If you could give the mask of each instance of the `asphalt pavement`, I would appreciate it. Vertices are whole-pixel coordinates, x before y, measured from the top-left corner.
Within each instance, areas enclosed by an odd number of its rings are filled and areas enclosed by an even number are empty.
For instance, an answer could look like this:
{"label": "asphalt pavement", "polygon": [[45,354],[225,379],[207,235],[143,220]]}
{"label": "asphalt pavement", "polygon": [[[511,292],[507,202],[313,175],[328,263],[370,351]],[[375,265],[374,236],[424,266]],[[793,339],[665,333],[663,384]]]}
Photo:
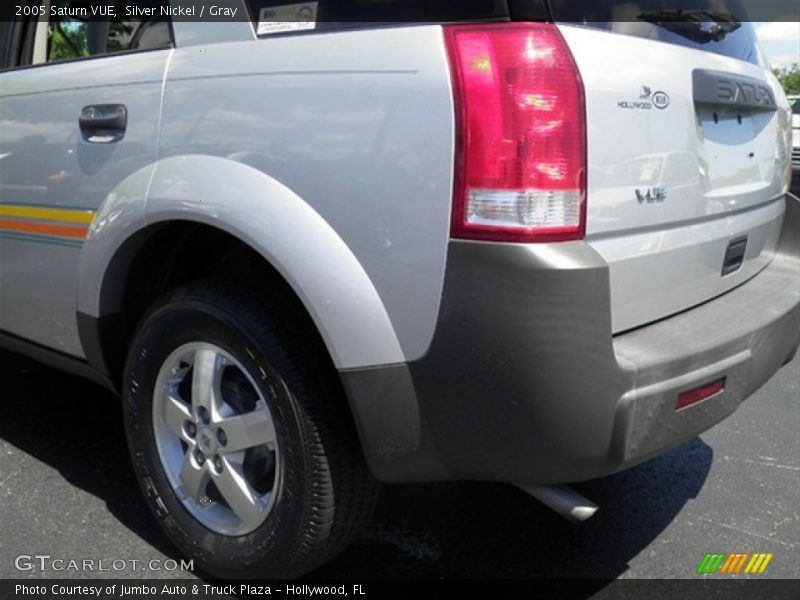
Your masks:
{"label": "asphalt pavement", "polygon": [[[706,552],[759,552],[775,554],[762,578],[800,578],[800,360],[795,359],[726,421],[679,448],[627,472],[575,486],[601,507],[596,516],[581,525],[569,524],[520,490],[508,485],[463,483],[385,486],[372,524],[348,551],[313,574],[320,577],[353,578],[691,578]],[[128,461],[118,400],[98,387],[13,355],[0,353],[0,458],[0,578],[31,577],[192,577],[186,572],[142,570],[152,561],[179,558],[145,507]],[[21,571],[15,567],[16,557],[37,554],[66,559],[105,561],[122,560],[133,566],[111,572]]]}

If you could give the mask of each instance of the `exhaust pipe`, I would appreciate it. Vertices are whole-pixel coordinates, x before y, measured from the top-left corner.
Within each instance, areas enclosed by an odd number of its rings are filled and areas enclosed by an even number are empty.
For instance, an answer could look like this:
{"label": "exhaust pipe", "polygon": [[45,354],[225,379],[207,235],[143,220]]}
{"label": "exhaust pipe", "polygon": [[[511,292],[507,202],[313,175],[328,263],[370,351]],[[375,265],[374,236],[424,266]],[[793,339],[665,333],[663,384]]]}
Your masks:
{"label": "exhaust pipe", "polygon": [[595,504],[571,488],[564,486],[556,486],[521,484],[514,484],[525,491],[562,516],[573,523],[580,523],[593,516],[599,507]]}

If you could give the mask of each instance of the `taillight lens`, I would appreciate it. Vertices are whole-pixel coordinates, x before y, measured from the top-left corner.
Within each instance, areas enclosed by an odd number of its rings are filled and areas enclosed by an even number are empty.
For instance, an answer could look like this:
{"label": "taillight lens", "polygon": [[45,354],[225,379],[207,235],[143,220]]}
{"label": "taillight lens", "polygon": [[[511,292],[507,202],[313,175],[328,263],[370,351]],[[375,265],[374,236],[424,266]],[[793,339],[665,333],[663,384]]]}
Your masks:
{"label": "taillight lens", "polygon": [[511,242],[543,242],[581,239],[585,234],[586,140],[584,91],[579,73],[568,47],[555,25],[544,23],[504,23],[495,24],[447,26],[445,30],[454,86],[458,127],[456,185],[452,225],[452,237]]}

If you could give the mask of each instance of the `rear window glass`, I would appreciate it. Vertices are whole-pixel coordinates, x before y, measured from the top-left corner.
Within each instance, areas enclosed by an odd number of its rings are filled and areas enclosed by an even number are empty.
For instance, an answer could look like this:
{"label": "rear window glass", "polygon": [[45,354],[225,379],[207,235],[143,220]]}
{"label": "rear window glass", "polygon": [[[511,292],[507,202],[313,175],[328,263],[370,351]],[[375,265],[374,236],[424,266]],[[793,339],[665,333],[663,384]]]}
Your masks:
{"label": "rear window glass", "polygon": [[309,2],[294,2],[267,0],[249,0],[251,15],[259,35],[264,35],[312,30],[326,30],[359,27],[384,23],[389,24],[403,22],[438,22],[474,20],[508,19],[507,0],[321,0]]}
{"label": "rear window glass", "polygon": [[748,14],[739,0],[551,0],[550,5],[554,19],[559,22],[569,22],[622,34],[649,39],[715,53],[755,64],[759,64],[759,53],[755,32]]}

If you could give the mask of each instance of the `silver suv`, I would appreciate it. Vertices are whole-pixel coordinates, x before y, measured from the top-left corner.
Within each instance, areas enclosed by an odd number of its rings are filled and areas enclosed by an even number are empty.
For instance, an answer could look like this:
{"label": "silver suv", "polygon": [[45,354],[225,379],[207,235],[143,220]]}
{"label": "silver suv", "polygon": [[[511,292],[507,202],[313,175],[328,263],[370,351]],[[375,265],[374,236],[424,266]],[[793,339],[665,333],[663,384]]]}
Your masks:
{"label": "silver suv", "polygon": [[336,0],[285,4],[262,0],[228,0],[235,13],[211,23],[174,11],[178,3],[156,0],[119,2],[115,18],[92,15],[87,1],[24,1],[0,28],[0,345],[103,383],[122,397],[131,457],[145,497],[170,539],[203,570],[218,576],[296,576],[340,552],[370,516],[379,482],[478,480],[516,483],[567,516],[583,520],[597,508],[564,484],[607,475],[669,450],[722,420],[794,355],[800,334],[800,203],[790,195],[790,110],[737,0],[712,3],[731,9],[664,10],[662,2]]}

